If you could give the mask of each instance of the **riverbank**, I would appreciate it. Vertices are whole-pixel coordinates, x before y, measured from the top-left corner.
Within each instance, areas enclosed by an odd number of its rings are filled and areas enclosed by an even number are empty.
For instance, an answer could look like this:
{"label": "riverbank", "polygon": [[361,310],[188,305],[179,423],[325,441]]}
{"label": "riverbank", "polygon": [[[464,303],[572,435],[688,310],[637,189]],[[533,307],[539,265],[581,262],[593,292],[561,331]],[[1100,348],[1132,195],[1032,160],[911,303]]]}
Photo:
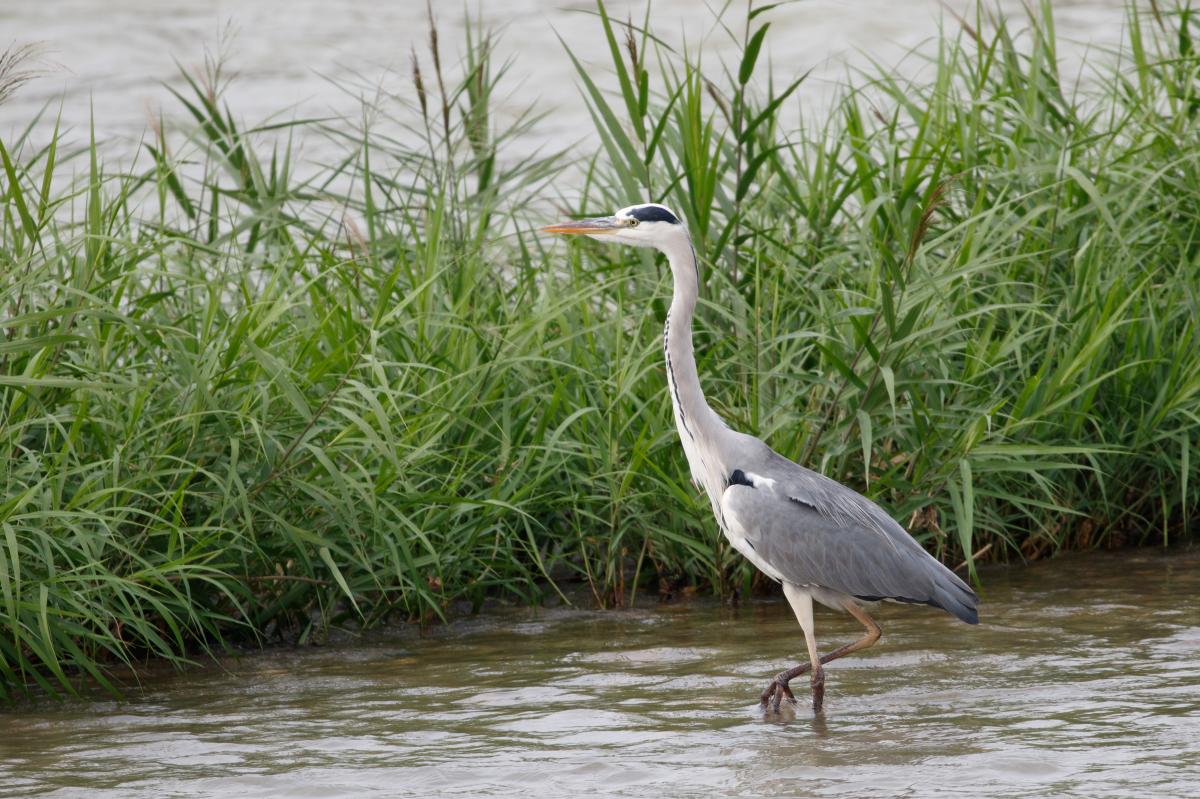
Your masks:
{"label": "riverbank", "polygon": [[[303,121],[256,131],[220,101],[225,75],[215,63],[177,96],[193,127],[153,131],[138,163],[112,171],[96,146],[78,152],[18,137],[4,143],[0,371],[4,501],[0,509],[0,671],[4,693],[68,690],[75,672],[104,683],[107,665],[156,657],[178,660],[236,642],[319,639],[326,624],[436,619],[448,603],[501,595],[536,604],[556,577],[583,580],[600,606],[628,604],[639,592],[755,593],[756,576],[716,535],[706,506],[687,488],[658,353],[668,277],[649,254],[547,242],[532,231],[560,213],[609,211],[650,195],[684,216],[707,268],[696,346],[707,396],[732,424],[875,498],[947,563],[1034,558],[1069,549],[1170,542],[1192,535],[1200,496],[1196,419],[1200,418],[1197,235],[1200,181],[1196,23],[1188,14],[1132,15],[1124,51],[1088,63],[1104,77],[1075,92],[1058,73],[1048,3],[1037,18],[1009,26],[977,17],[924,51],[938,66],[927,83],[899,84],[884,70],[858,79],[822,127],[786,131],[778,122],[797,86],[756,80],[765,14],[749,19],[746,51],[726,73],[706,62],[703,74],[648,39],[597,19],[613,46],[612,74],[577,76],[605,147],[581,168],[570,153],[511,159],[505,149],[536,123],[536,113],[501,128],[488,111],[504,75],[484,29],[473,27],[461,66],[420,53],[409,85],[387,109],[412,135],[385,139],[350,122]],[[346,155],[317,175],[297,176],[287,143],[308,135],[334,141]]]}

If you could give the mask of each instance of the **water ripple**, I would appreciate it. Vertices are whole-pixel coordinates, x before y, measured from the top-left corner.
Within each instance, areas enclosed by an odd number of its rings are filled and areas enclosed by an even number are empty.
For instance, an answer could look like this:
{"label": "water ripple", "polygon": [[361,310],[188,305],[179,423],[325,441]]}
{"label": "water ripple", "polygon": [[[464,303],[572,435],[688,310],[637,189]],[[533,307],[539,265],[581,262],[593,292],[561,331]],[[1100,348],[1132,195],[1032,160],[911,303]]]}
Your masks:
{"label": "water ripple", "polygon": [[[815,719],[805,703],[764,717],[756,695],[775,672],[803,656],[803,637],[784,602],[760,601],[735,609],[704,602],[616,613],[557,610],[467,620],[418,637],[406,631],[349,648],[278,652],[227,660],[219,667],[150,679],[135,698],[21,707],[9,713],[0,747],[0,797],[154,797],[563,796],[860,796],[1105,797],[1194,795],[1200,780],[1200,557],[1200,552],[1158,557],[1133,552],[1082,557],[988,574],[982,625],[971,629],[925,609],[885,607],[878,613],[886,634],[879,647],[828,668],[826,715]],[[819,640],[830,647],[858,634],[852,620],[826,612],[818,617]]]}

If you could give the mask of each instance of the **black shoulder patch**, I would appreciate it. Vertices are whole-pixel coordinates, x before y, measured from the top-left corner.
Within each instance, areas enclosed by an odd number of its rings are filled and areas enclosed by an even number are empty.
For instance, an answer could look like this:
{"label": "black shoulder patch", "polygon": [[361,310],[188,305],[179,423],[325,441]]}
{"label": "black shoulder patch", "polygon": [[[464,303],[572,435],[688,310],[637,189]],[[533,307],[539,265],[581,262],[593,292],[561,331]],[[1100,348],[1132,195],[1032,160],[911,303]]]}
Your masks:
{"label": "black shoulder patch", "polygon": [[637,219],[641,222],[666,222],[672,224],[679,224],[679,221],[671,212],[660,206],[654,205],[646,205],[633,208],[629,213],[630,216]]}
{"label": "black shoulder patch", "polygon": [[731,474],[729,478],[729,485],[742,485],[754,488],[754,483],[749,479],[741,469],[735,469]]}

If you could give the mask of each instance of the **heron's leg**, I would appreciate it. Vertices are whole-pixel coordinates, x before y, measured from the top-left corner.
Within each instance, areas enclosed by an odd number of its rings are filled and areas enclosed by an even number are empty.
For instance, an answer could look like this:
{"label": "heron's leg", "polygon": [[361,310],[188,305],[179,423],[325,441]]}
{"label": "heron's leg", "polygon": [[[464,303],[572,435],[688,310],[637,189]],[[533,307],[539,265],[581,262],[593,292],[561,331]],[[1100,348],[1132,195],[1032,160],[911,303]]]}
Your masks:
{"label": "heron's leg", "polygon": [[824,664],[857,651],[868,648],[873,645],[880,639],[882,631],[878,624],[868,615],[862,607],[852,602],[848,602],[842,607],[864,625],[867,632],[861,639],[838,648],[821,657],[820,662]]}
{"label": "heron's leg", "polygon": [[[881,628],[860,606],[848,601],[843,608],[861,622],[867,631],[863,638],[838,648],[819,658],[818,665],[823,665],[841,657],[874,645],[881,638]],[[794,702],[794,696],[787,686],[790,680],[813,669],[813,662],[800,664],[779,674],[763,693],[760,702],[765,706],[774,697],[774,708],[777,710],[784,695]],[[814,683],[814,706],[816,710],[816,687]],[[821,692],[823,699],[823,674]]]}
{"label": "heron's leg", "polygon": [[811,594],[785,584],[784,591],[795,612],[805,635],[811,669],[810,682],[814,712],[820,712],[823,704],[824,682],[824,672],[817,648],[813,615],[813,602]]}
{"label": "heron's leg", "polygon": [[780,673],[764,691],[760,698],[760,703],[764,705],[770,704],[776,712],[785,697],[791,702],[795,702],[795,697],[789,685],[791,679],[804,671],[812,670],[811,684],[813,693],[814,710],[819,711],[823,700],[823,671],[817,650],[815,637],[811,594],[796,586],[784,582],[783,587],[785,595],[793,609],[804,632],[809,655],[810,662],[791,670]]}

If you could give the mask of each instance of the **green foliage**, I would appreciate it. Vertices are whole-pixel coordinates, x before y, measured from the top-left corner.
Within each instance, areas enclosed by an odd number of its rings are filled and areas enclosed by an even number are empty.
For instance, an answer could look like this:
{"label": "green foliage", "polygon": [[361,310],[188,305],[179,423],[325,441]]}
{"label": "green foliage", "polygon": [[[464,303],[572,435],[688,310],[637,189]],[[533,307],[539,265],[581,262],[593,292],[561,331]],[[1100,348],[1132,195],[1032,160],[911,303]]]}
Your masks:
{"label": "green foliage", "polygon": [[[72,691],[80,673],[106,684],[109,666],[155,656],[178,661],[240,642],[318,637],[330,624],[437,618],[455,601],[506,595],[537,603],[559,575],[578,575],[604,605],[633,602],[639,590],[701,584],[722,593],[750,587],[751,569],[728,550],[685,477],[658,352],[669,273],[645,251],[553,244],[537,236],[550,183],[583,187],[577,211],[602,214],[639,199],[665,200],[685,216],[707,268],[696,346],[708,397],[732,424],[879,500],[946,562],[1043,555],[1071,547],[1170,541],[1188,534],[1198,506],[1197,433],[1200,410],[1200,132],[1194,16],[1185,8],[1145,18],[1131,9],[1127,44],[1075,90],[1059,79],[1049,4],[1020,29],[982,18],[940,38],[923,79],[903,83],[882,66],[858,77],[822,123],[788,131],[781,122],[803,77],[779,87],[764,78],[772,6],[722,21],[742,38],[738,63],[710,68],[598,10],[615,77],[578,73],[603,151],[578,175],[561,152],[520,159],[506,154],[537,117],[497,127],[491,99],[508,66],[494,63],[491,34],[472,24],[458,67],[446,65],[435,34],[428,55],[413,58],[412,103],[373,109],[405,128],[403,137],[316,119],[245,129],[222,100],[219,64],[176,97],[192,123],[182,140],[158,132],[134,165],[110,171],[95,143],[71,153],[62,141],[0,140],[0,483],[0,693]],[[297,165],[290,141],[321,134],[345,155],[327,168]]]}

